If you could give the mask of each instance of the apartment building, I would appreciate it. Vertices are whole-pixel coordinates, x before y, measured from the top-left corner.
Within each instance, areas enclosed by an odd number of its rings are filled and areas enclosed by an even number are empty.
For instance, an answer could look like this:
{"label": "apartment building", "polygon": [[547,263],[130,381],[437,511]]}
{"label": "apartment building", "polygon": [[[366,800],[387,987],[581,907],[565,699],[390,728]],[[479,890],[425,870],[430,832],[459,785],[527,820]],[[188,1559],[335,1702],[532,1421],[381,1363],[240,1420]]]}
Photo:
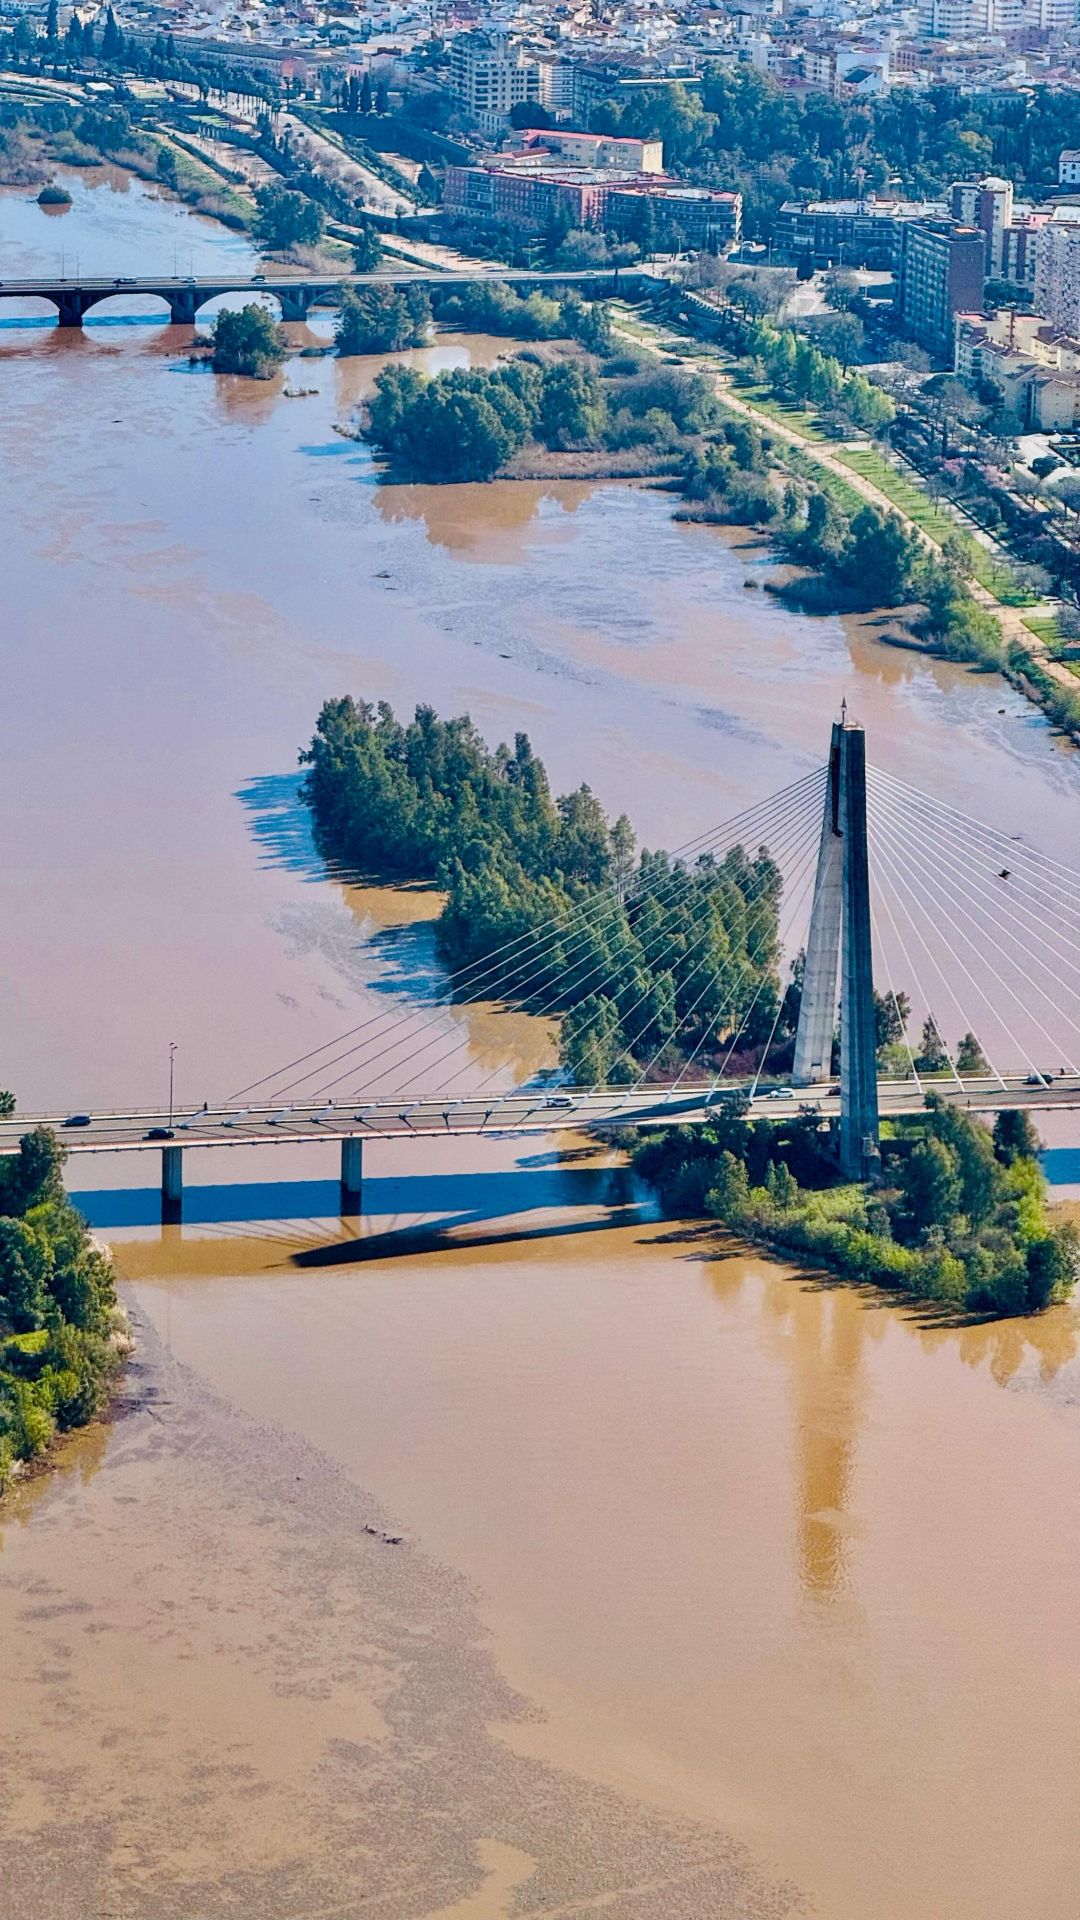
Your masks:
{"label": "apartment building", "polygon": [[459,35],[451,42],[449,90],[453,96],[485,132],[494,133],[504,128],[513,105],[527,101],[539,101],[542,92],[539,62],[522,44],[505,35],[471,32]]}
{"label": "apartment building", "polygon": [[986,270],[989,275],[998,276],[1002,273],[1005,233],[1013,221],[1013,187],[1011,181],[991,176],[977,182],[956,182],[950,188],[950,209],[953,219],[961,225],[980,228],[986,239]]}
{"label": "apartment building", "polygon": [[1056,327],[1072,335],[1080,334],[1080,223],[1080,209],[1060,209],[1059,213],[1072,212],[1073,221],[1057,218],[1048,221],[1038,235],[1034,285],[1034,302],[1039,314]]}
{"label": "apartment building", "polygon": [[956,315],[955,370],[967,383],[995,387],[1005,408],[1023,431],[1054,431],[1073,428],[1080,420],[1080,341],[1052,328],[1039,316],[1005,312],[990,321],[977,314]]}
{"label": "apartment building", "polygon": [[955,314],[981,310],[985,277],[986,242],[980,229],[956,225],[948,220],[915,221],[904,225],[896,303],[901,319],[916,340],[937,355],[953,357]]}
{"label": "apartment building", "polygon": [[905,223],[939,215],[945,210],[937,203],[908,202],[870,197],[864,200],[785,202],[774,221],[773,238],[774,258],[794,263],[808,255],[817,268],[839,265],[894,272],[899,265]]}
{"label": "apartment building", "polygon": [[714,245],[723,250],[741,237],[742,196],[737,193],[686,186],[663,175],[580,168],[526,168],[496,164],[478,168],[450,165],[445,173],[443,205],[452,214],[514,225],[540,233],[553,217],[568,217],[574,227],[613,230],[635,236],[648,218],[658,248],[676,244],[696,248]]}
{"label": "apartment building", "polygon": [[1078,16],[1077,0],[918,0],[918,31],[932,37],[961,42],[985,39],[996,34],[1061,33],[1076,25]]}
{"label": "apartment building", "polygon": [[1059,184],[1072,186],[1080,185],[1080,149],[1067,149],[1060,152],[1058,166],[1058,178]]}
{"label": "apartment building", "polygon": [[623,172],[663,174],[663,145],[660,139],[641,139],[572,130],[560,127],[556,129],[537,129],[523,132],[519,143],[510,155],[500,157],[499,164],[577,166],[595,169],[616,169]]}

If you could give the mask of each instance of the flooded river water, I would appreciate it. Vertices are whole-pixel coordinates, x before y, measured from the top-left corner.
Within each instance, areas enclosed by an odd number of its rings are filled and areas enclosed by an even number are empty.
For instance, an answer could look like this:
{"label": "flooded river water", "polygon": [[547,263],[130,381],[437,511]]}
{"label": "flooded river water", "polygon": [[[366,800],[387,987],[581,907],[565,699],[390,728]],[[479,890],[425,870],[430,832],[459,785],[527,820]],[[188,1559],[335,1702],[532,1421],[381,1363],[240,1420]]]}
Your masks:
{"label": "flooded river water", "polygon": [[[813,1914],[825,1920],[1072,1920],[1080,1895],[1080,1840],[1069,1799],[1080,1765],[1080,1366],[1074,1309],[988,1329],[944,1329],[657,1222],[606,1156],[551,1140],[369,1145],[362,1235],[424,1219],[447,1225],[443,1250],[372,1259],[335,1214],[331,1149],[213,1154],[189,1178],[185,1227],[161,1229],[144,1165],[74,1162],[68,1181],[116,1249],[139,1342],[117,1421],[72,1443],[59,1473],[22,1488],[0,1519],[0,1918],[289,1920],[607,1914],[626,1920]],[[735,537],[674,524],[664,496],[616,485],[381,487],[366,448],[339,436],[378,365],[299,358],[263,387],[190,369],[185,336],[147,319],[62,333],[0,303],[0,493],[4,530],[1,1078],[27,1106],[102,1106],[160,1098],[174,1038],[183,1098],[216,1098],[354,1023],[381,996],[429,992],[433,965],[425,899],[348,886],[324,871],[297,800],[296,756],[325,697],[343,692],[470,713],[491,739],[526,727],[559,788],[585,779],[653,845],[686,839],[818,764],[845,693],[880,765],[1069,859],[1080,838],[1079,764],[1007,686],[882,646],[872,626],[800,618],[743,584],[765,565]],[[98,273],[249,259],[244,244],[115,179],[81,183],[62,222],[18,194],[0,195],[0,282],[70,249]],[[469,1029],[475,1059],[535,1066],[546,1036],[491,1015]],[[427,366],[490,360],[504,343],[453,339],[414,357]]]}

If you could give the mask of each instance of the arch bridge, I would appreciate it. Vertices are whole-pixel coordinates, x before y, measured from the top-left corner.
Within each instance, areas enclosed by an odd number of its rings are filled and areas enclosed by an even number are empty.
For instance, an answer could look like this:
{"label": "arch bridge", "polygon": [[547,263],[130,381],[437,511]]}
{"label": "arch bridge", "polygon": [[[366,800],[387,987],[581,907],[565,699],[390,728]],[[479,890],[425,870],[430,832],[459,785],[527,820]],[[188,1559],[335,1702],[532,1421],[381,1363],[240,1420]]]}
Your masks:
{"label": "arch bridge", "polygon": [[168,309],[170,324],[191,325],[204,306],[227,295],[272,296],[278,301],[284,322],[303,322],[314,308],[336,306],[341,287],[361,288],[378,285],[405,288],[418,285],[448,290],[490,279],[511,284],[523,293],[569,285],[594,296],[631,291],[650,276],[627,269],[558,271],[493,270],[477,266],[476,270],[387,272],[324,275],[280,272],[202,276],[73,277],[50,274],[0,281],[0,300],[36,298],[50,302],[57,310],[60,327],[79,327],[92,308],[115,297],[147,296],[160,300]]}

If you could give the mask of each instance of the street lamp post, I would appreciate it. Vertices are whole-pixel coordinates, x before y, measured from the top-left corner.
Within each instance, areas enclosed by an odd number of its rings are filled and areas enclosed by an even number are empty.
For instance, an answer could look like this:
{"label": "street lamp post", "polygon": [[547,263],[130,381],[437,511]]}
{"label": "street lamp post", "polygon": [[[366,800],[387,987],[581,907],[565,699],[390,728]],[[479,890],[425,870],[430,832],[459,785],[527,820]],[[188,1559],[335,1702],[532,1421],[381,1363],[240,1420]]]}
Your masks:
{"label": "street lamp post", "polygon": [[169,1108],[168,1121],[169,1129],[172,1130],[174,1113],[174,1063],[178,1044],[172,1040],[169,1044]]}

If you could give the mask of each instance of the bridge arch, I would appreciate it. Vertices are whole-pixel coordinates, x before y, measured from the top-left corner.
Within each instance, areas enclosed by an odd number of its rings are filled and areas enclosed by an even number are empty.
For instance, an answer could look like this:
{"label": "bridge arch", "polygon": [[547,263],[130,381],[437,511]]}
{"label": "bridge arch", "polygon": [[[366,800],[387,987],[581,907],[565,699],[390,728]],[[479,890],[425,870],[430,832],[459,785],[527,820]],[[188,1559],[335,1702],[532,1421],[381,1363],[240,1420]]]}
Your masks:
{"label": "bridge arch", "polygon": [[29,294],[16,289],[9,291],[0,285],[0,323],[36,322],[50,326],[58,317],[58,303],[46,294]]}

